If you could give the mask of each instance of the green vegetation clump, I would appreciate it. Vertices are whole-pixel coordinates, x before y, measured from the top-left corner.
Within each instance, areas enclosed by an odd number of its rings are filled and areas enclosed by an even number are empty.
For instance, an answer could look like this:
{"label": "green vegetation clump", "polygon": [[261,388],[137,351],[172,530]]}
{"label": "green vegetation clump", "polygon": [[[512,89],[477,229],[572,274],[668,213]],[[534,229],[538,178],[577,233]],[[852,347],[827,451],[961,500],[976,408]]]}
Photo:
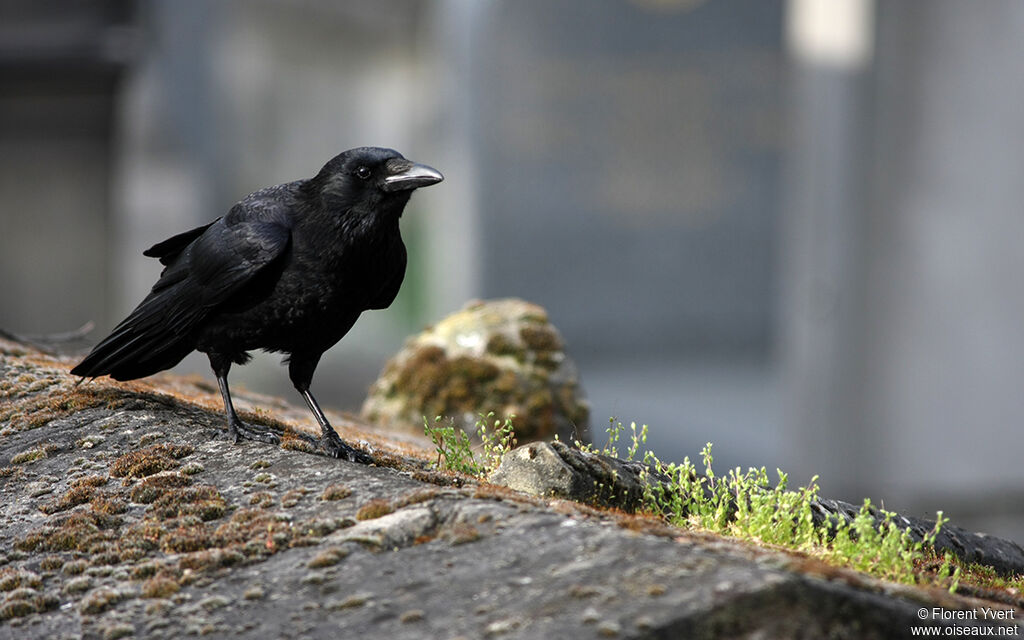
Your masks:
{"label": "green vegetation clump", "polygon": [[[807,486],[791,490],[787,474],[777,469],[778,482],[772,483],[765,468],[731,469],[724,477],[715,474],[711,442],[701,452],[702,472],[687,458],[681,463],[664,463],[645,447],[649,427],[631,424],[624,460],[643,462],[646,468],[644,509],[679,527],[702,530],[804,554],[838,566],[850,568],[898,583],[915,584],[925,580],[933,584],[948,584],[950,592],[955,592],[967,570],[981,571],[976,567],[967,568],[949,553],[940,558],[934,550],[935,539],[947,519],[938,511],[934,528],[917,541],[909,528],[899,527],[897,514],[875,508],[867,498],[852,519],[834,515],[816,524],[812,510],[819,497],[816,475]],[[517,444],[511,420],[497,421],[491,412],[475,423],[482,447],[475,451],[469,434],[437,416],[434,427],[424,418],[425,431],[434,443],[439,457],[434,466],[483,479],[498,466],[503,455]],[[608,428],[608,441],[602,449],[576,441],[575,446],[583,452],[620,458],[619,444],[626,429],[613,418]]]}
{"label": "green vegetation clump", "polygon": [[[847,567],[899,583],[917,584],[917,566],[925,556],[925,548],[931,549],[942,525],[948,521],[938,512],[935,527],[920,540],[915,540],[909,528],[900,528],[895,513],[875,510],[868,498],[851,521],[836,515],[815,525],[812,508],[819,495],[815,476],[807,486],[789,490],[787,474],[777,469],[778,482],[773,485],[765,469],[733,469],[725,476],[717,476],[713,468],[712,446],[709,442],[701,452],[704,471],[700,474],[687,457],[682,464],[664,464],[648,452],[645,461],[672,479],[666,484],[647,483],[648,495],[644,497],[648,508],[675,525],[700,528],[757,543],[799,551],[837,565]],[[948,565],[945,572],[939,578],[950,577]]]}
{"label": "green vegetation clump", "polygon": [[434,444],[438,455],[435,465],[438,469],[454,471],[477,477],[485,477],[500,465],[503,455],[517,445],[513,423],[515,416],[507,416],[504,421],[494,418],[494,411],[487,414],[479,414],[474,426],[481,445],[475,450],[470,436],[451,419],[446,421],[440,416],[435,417],[435,426],[431,426],[424,416],[424,431]]}
{"label": "green vegetation clump", "polygon": [[[685,457],[682,464],[661,462],[650,450],[644,450],[643,461],[648,468],[669,481],[645,483],[645,507],[676,526],[701,529],[765,545],[795,550],[837,565],[850,568],[899,583],[916,584],[920,575],[919,567],[933,548],[935,539],[942,525],[949,521],[938,511],[935,527],[920,540],[915,540],[909,528],[899,527],[896,513],[875,509],[868,498],[851,521],[836,515],[816,524],[813,517],[813,504],[819,499],[816,475],[807,486],[790,490],[788,474],[776,468],[778,481],[773,485],[765,468],[731,469],[725,476],[718,476],[713,467],[712,443],[707,443],[701,452],[702,473]],[[618,457],[617,444],[625,428],[612,418],[608,431],[608,443],[602,451],[586,448],[592,452]],[[630,442],[626,455],[626,460],[635,460],[646,441],[647,425],[638,428],[632,422]],[[949,556],[935,573],[938,579],[951,578],[951,591],[956,589],[960,569],[953,567]]]}

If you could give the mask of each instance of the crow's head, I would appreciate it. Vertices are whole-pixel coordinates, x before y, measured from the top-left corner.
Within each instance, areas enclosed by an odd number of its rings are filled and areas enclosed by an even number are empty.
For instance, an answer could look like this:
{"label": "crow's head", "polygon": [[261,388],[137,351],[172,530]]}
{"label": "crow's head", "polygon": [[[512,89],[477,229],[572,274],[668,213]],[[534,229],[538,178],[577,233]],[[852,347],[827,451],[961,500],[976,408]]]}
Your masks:
{"label": "crow's head", "polygon": [[332,209],[387,210],[400,214],[412,191],[418,188],[435,184],[443,180],[442,174],[431,167],[409,161],[395,150],[375,147],[361,147],[346,151],[331,159],[310,182],[317,196]]}

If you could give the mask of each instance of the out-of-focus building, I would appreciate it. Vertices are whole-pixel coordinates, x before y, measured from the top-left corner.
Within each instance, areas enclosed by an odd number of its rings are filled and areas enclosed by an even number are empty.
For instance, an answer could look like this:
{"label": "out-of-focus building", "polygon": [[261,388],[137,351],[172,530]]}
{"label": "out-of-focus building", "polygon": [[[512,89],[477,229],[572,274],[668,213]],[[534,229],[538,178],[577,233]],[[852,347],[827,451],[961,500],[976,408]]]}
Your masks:
{"label": "out-of-focus building", "polygon": [[0,2],[0,284],[0,322],[6,329],[40,333],[61,332],[93,320],[106,326],[111,318],[112,293],[107,258],[115,242],[110,233],[112,200],[110,186],[117,154],[118,106],[122,98],[122,81],[135,59],[132,1],[122,0],[78,3],[43,0],[36,2]]}

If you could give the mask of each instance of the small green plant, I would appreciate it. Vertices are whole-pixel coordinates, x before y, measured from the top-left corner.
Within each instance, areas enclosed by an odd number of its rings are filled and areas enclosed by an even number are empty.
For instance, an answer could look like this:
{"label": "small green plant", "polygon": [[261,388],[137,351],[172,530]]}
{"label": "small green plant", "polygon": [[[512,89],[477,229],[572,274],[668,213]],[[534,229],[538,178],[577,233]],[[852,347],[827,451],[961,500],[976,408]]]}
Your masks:
{"label": "small green plant", "polygon": [[794,491],[788,490],[788,475],[777,468],[778,482],[773,488],[764,467],[757,470],[749,469],[744,475],[738,467],[731,471],[726,485],[730,487],[730,493],[735,497],[736,515],[728,525],[728,532],[734,536],[760,541],[766,544],[791,547],[802,550],[812,548],[819,540],[814,524],[810,505],[817,493],[816,477],[806,486]]}
{"label": "small green plant", "polygon": [[834,522],[834,535],[829,539],[822,537],[821,542],[823,556],[845,566],[876,575],[896,582],[915,583],[915,562],[922,557],[926,546],[931,548],[941,527],[948,519],[944,518],[942,512],[938,512],[935,527],[919,541],[914,540],[908,528],[902,530],[896,523],[896,514],[885,511],[875,513],[869,499],[865,500],[857,515],[850,521],[843,519]]}
{"label": "small green plant", "polygon": [[[582,451],[619,458],[618,443],[625,428],[621,421],[617,421],[615,417],[610,417],[609,426],[606,430],[608,437],[608,441],[602,449],[598,450],[592,444],[584,443],[579,440],[574,440],[574,445]],[[633,421],[630,425],[631,437],[630,444],[627,450],[626,460],[635,460],[640,447],[646,444],[648,433],[648,426],[644,423],[638,433],[637,424]],[[559,439],[556,433],[555,440]]]}
{"label": "small green plant", "polygon": [[517,442],[512,421],[515,416],[511,415],[505,418],[503,422],[495,418],[493,412],[489,412],[486,416],[479,414],[479,418],[475,423],[477,434],[480,439],[483,459],[482,465],[486,473],[490,473],[499,466],[505,453],[515,448]]}
{"label": "small green plant", "polygon": [[474,426],[479,440],[479,454],[474,453],[474,445],[469,435],[463,429],[456,427],[454,419],[445,420],[440,416],[436,416],[432,427],[424,416],[425,433],[434,443],[438,456],[435,466],[440,469],[455,471],[476,477],[484,477],[499,466],[503,455],[516,446],[517,442],[512,421],[514,416],[505,417],[504,421],[494,418],[494,413],[490,411],[487,415],[479,414]]}
{"label": "small green plant", "polygon": [[481,470],[474,459],[470,437],[461,428],[456,428],[454,419],[443,420],[442,416],[436,416],[434,421],[435,425],[431,426],[424,416],[425,433],[434,443],[438,456],[435,467],[441,469],[456,471],[473,476],[481,476]]}
{"label": "small green plant", "polygon": [[955,563],[955,557],[949,552],[945,552],[943,562],[937,573],[938,579],[950,578],[950,585],[948,590],[951,594],[955,593],[959,585],[962,574],[962,568],[959,563]]}

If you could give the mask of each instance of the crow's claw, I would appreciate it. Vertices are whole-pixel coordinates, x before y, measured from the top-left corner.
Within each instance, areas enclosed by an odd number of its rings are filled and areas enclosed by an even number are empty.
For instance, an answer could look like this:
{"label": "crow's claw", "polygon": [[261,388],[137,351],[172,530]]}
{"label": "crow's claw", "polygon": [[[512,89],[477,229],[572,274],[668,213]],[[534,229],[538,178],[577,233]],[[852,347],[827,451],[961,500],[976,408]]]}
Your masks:
{"label": "crow's claw", "polygon": [[266,428],[248,425],[238,420],[236,421],[229,421],[227,437],[235,443],[239,442],[243,439],[256,441],[275,445],[280,443],[280,438],[277,434]]}
{"label": "crow's claw", "polygon": [[374,459],[368,454],[347,444],[335,433],[325,433],[318,441],[319,446],[330,456],[336,458],[343,458],[349,461],[364,464],[370,464],[374,463]]}

